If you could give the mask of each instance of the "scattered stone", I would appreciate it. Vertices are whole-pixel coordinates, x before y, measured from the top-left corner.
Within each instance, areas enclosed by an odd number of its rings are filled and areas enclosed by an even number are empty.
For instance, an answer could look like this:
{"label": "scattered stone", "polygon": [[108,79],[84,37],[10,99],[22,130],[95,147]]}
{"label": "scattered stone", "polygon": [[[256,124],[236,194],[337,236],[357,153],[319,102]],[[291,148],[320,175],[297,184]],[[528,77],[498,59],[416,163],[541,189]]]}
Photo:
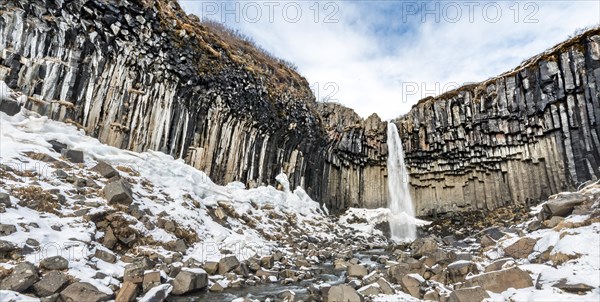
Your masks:
{"label": "scattered stone", "polygon": [[177,274],[176,278],[172,282],[173,288],[172,295],[181,295],[201,289],[207,287],[208,283],[208,274],[204,270],[200,269],[184,269]]}
{"label": "scattered stone", "polygon": [[347,269],[347,273],[349,277],[352,277],[361,278],[365,277],[368,273],[367,269],[362,265],[358,264],[351,264]]}
{"label": "scattered stone", "polygon": [[514,243],[504,249],[504,254],[507,256],[518,259],[526,259],[534,250],[535,244],[537,243],[537,239],[532,238],[528,237],[523,237],[518,240]]}
{"label": "scattered stone", "polygon": [[16,232],[17,231],[16,226],[8,224],[1,224],[0,222],[0,236],[7,236],[12,234]]}
{"label": "scattered stone", "polygon": [[47,274],[41,278],[41,280],[33,285],[34,292],[41,297],[47,297],[59,292],[62,287],[67,284],[68,280],[65,274],[61,272],[57,271],[52,271]]}
{"label": "scattered stone", "polygon": [[19,292],[23,292],[32,286],[36,282],[39,280],[39,276],[37,268],[32,263],[28,262],[21,262],[14,267],[12,273],[0,282],[0,290],[9,290]]}
{"label": "scattered stone", "polygon": [[110,182],[105,186],[103,190],[104,196],[110,204],[117,203],[130,205],[133,200],[131,188],[129,184],[123,179],[117,179],[119,180],[114,180]]}
{"label": "scattered stone", "polygon": [[94,256],[97,257],[97,258],[109,263],[115,263],[117,259],[116,254],[115,256],[112,252],[97,248]]}
{"label": "scattered stone", "polygon": [[239,263],[238,259],[234,256],[227,256],[219,260],[218,271],[220,275],[224,275],[225,273],[229,272],[234,269],[239,265]]}
{"label": "scattered stone", "polygon": [[447,302],[480,302],[487,298],[491,298],[486,291],[480,287],[472,287],[470,288],[463,288],[453,291],[449,296]]}
{"label": "scattered stone", "polygon": [[73,150],[69,149],[62,149],[61,152],[62,157],[63,157],[73,163],[84,163],[84,155],[82,151]]}
{"label": "scattered stone", "polygon": [[362,297],[358,294],[356,290],[348,285],[343,284],[334,286],[328,289],[324,302],[361,302],[363,301]]}
{"label": "scattered stone", "polygon": [[121,288],[118,292],[116,298],[116,302],[133,302],[138,293],[139,289],[139,285],[131,282],[124,282]]}
{"label": "scattered stone", "polygon": [[40,261],[40,268],[46,269],[47,270],[64,270],[68,269],[68,262],[64,257],[60,256],[54,256],[52,257],[46,258]]}
{"label": "scattered stone", "polygon": [[99,161],[97,165],[90,169],[90,170],[95,172],[102,176],[103,177],[109,179],[115,176],[119,175],[119,172],[113,167],[109,164],[103,161]]}
{"label": "scattered stone", "polygon": [[465,283],[467,287],[479,286],[485,290],[494,292],[495,293],[500,293],[510,288],[520,289],[533,286],[533,282],[528,273],[517,267],[511,267],[513,268],[482,274],[468,279]]}
{"label": "scattered stone", "polygon": [[64,290],[60,293],[60,297],[62,301],[69,302],[79,302],[83,301],[88,302],[99,302],[111,300],[111,296],[98,290],[95,286],[85,282],[77,282],[70,285]]}

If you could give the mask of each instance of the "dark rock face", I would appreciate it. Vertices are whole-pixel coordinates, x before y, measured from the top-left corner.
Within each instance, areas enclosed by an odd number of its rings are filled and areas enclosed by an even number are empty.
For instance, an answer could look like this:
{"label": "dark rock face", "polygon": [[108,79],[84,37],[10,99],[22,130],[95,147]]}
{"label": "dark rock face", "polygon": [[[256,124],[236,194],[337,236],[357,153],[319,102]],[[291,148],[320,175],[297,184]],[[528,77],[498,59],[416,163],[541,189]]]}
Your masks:
{"label": "dark rock face", "polygon": [[294,71],[233,37],[228,37],[197,21],[197,17],[186,15],[175,1],[82,1],[35,0],[31,1],[2,1],[3,12],[0,21],[0,78],[13,90],[26,96],[24,107],[54,119],[72,123],[103,142],[117,147],[136,151],[157,150],[184,159],[191,165],[205,172],[217,183],[241,181],[252,187],[263,184],[274,184],[274,177],[281,172],[287,173],[293,188],[302,185],[313,199],[319,200],[335,210],[351,206],[380,206],[385,204],[385,131],[385,124],[375,115],[364,121],[352,111],[338,105],[317,105],[307,81]]}
{"label": "dark rock face", "polygon": [[403,142],[418,214],[423,215],[465,209],[492,209],[502,205],[521,204],[540,201],[552,194],[574,188],[580,183],[600,177],[600,33],[597,29],[559,45],[543,54],[531,59],[512,71],[479,84],[466,86],[438,97],[421,100],[408,114],[396,120]]}

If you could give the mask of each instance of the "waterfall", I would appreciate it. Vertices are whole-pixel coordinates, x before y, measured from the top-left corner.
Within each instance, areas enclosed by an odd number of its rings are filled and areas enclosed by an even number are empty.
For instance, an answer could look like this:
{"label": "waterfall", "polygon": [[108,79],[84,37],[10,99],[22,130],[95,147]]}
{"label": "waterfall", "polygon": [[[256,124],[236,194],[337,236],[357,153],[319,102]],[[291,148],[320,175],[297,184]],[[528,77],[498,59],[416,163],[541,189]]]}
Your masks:
{"label": "waterfall", "polygon": [[387,165],[388,171],[388,191],[389,195],[388,204],[390,211],[389,221],[392,240],[397,241],[413,241],[416,237],[416,228],[415,211],[409,189],[409,175],[406,168],[404,160],[404,154],[401,140],[396,125],[390,122],[388,125],[387,137],[388,153]]}

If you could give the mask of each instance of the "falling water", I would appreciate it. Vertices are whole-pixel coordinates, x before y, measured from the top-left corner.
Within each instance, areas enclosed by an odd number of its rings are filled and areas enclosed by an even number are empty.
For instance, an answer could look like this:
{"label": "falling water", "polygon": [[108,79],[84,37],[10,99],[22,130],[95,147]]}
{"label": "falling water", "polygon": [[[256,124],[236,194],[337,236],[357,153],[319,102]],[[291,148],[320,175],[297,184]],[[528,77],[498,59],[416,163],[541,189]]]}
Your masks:
{"label": "falling water", "polygon": [[388,139],[388,157],[387,161],[388,175],[388,187],[389,197],[388,206],[390,210],[390,215],[389,219],[392,240],[399,241],[411,241],[416,239],[416,229],[414,208],[410,194],[408,182],[409,178],[404,161],[404,156],[402,144],[398,132],[397,127],[392,123],[388,123],[388,129],[387,133]]}

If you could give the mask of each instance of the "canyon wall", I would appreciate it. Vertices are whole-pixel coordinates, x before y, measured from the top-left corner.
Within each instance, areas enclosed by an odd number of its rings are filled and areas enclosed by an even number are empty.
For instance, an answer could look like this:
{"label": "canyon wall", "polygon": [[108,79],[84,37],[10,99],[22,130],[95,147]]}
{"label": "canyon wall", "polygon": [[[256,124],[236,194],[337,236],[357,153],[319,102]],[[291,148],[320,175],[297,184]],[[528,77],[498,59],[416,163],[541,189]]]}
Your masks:
{"label": "canyon wall", "polygon": [[514,70],[479,84],[466,86],[437,97],[422,100],[405,115],[396,120],[403,142],[418,214],[423,215],[465,209],[490,209],[504,205],[537,202],[557,192],[575,189],[583,182],[600,178],[600,30],[595,29],[559,45],[525,62]]}
{"label": "canyon wall", "polygon": [[[364,121],[351,110],[335,104],[317,104],[307,82],[288,64],[269,55],[234,33],[214,24],[201,23],[197,17],[185,14],[175,1],[159,0],[106,1],[98,0],[28,0],[14,1],[0,0],[0,80],[22,95],[23,107],[51,118],[71,123],[107,144],[135,151],[158,150],[184,160],[209,175],[213,181],[223,184],[233,181],[242,181],[249,187],[274,183],[275,176],[281,172],[287,173],[293,186],[302,185],[313,199],[321,201],[331,209],[340,210],[350,206],[380,207],[386,205],[385,174],[385,124],[375,115]],[[2,100],[4,106],[17,100]]]}

